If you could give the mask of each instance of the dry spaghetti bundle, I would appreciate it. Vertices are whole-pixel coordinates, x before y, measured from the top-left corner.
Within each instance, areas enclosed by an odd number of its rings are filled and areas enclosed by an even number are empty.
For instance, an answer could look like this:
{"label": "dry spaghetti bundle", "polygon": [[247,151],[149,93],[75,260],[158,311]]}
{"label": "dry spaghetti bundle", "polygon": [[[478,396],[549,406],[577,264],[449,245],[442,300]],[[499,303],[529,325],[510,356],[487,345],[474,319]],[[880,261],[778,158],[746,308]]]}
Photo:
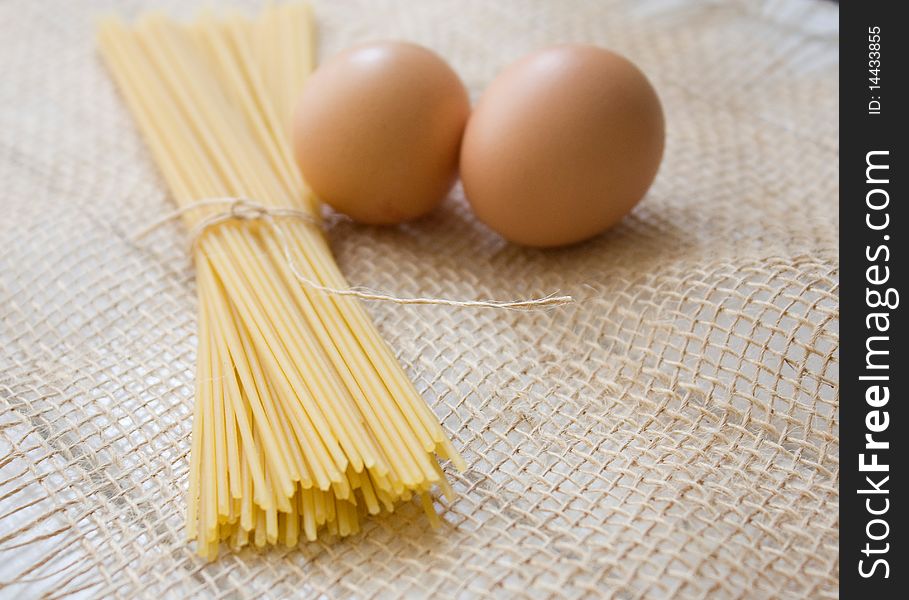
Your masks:
{"label": "dry spaghetti bundle", "polygon": [[[448,498],[452,493],[437,462],[437,456],[463,469],[463,462],[356,298],[324,292],[347,287],[320,229],[318,207],[295,168],[287,133],[291,107],[314,63],[312,19],[307,5],[295,4],[268,9],[254,21],[235,14],[219,20],[206,14],[187,26],[153,14],[142,18],[132,27],[110,18],[99,25],[101,50],[148,143],[193,236],[199,300],[197,377],[186,529],[203,556],[216,557],[221,540],[235,545],[296,544],[299,539],[315,540],[322,529],[343,536],[358,532],[360,516],[394,510],[396,503],[419,496],[431,520],[437,519],[429,491],[437,485]],[[246,204],[199,200],[215,198],[251,198]]]}

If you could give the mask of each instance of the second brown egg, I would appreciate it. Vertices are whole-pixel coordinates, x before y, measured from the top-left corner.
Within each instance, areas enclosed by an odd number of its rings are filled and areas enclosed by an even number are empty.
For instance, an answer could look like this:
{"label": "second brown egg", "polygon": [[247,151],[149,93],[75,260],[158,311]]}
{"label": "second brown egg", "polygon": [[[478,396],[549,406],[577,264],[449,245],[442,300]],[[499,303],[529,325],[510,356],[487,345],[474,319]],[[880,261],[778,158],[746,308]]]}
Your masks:
{"label": "second brown egg", "polygon": [[624,217],[644,195],[653,180],[661,160],[664,141],[663,111],[653,86],[636,66],[616,53],[590,45],[568,44],[540,50],[505,69],[483,94],[470,119],[462,143],[460,170],[466,196],[479,219],[510,241],[529,246],[546,247],[576,243],[602,232]]}

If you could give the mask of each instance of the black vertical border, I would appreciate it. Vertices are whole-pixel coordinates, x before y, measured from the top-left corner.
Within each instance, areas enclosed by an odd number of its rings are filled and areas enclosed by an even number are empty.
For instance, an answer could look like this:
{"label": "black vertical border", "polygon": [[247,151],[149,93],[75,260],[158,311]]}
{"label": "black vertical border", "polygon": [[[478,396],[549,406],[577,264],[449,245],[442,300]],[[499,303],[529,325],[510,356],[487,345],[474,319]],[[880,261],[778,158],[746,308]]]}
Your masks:
{"label": "black vertical border", "polygon": [[[907,485],[905,459],[909,425],[905,422],[909,368],[905,348],[907,342],[903,303],[909,302],[905,271],[907,258],[905,238],[909,233],[906,217],[906,132],[904,112],[909,111],[906,93],[909,24],[896,13],[905,11],[905,4],[898,2],[852,0],[841,3],[840,13],[840,283],[840,597],[880,599],[909,597],[909,564],[906,560],[904,520],[905,495],[897,491]],[[890,442],[889,450],[877,451],[879,461],[889,465],[889,480],[883,487],[890,493],[873,496],[872,507],[881,509],[884,497],[889,498],[889,510],[880,517],[888,521],[889,533],[885,540],[875,541],[868,538],[865,525],[875,517],[867,512],[866,501],[871,496],[858,492],[869,487],[866,474],[879,482],[880,474],[859,472],[859,455],[865,451],[866,417],[873,408],[866,403],[866,391],[870,383],[859,378],[869,373],[865,367],[867,337],[880,334],[866,327],[867,314],[883,310],[868,307],[866,269],[875,264],[889,267],[890,280],[881,288],[892,287],[900,292],[899,307],[889,311],[890,323],[888,349],[890,401],[878,410],[888,411],[889,427],[873,437]],[[866,193],[878,186],[866,182],[866,153],[881,150],[889,151],[889,183],[885,184],[890,200],[888,210],[891,225],[884,231],[874,231],[866,225]],[[869,90],[869,28],[880,27],[880,90]],[[859,575],[860,559],[867,570],[876,558],[884,558],[889,566],[889,578],[884,578],[881,564],[870,579]],[[889,551],[884,554],[862,554],[867,542],[878,548],[889,542]],[[885,252],[881,252],[876,261],[867,259],[882,244],[890,249],[889,261],[883,261]],[[880,114],[869,114],[869,101],[880,95]],[[871,531],[879,536],[885,529],[879,522]]]}

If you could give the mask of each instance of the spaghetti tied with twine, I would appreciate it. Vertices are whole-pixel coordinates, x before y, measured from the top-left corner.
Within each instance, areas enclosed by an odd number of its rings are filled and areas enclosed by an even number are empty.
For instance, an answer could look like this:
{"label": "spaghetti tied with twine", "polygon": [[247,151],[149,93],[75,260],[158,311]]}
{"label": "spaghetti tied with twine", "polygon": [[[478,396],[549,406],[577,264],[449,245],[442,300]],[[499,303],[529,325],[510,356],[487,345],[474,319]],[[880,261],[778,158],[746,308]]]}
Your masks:
{"label": "spaghetti tied with twine", "polygon": [[138,240],[165,224],[181,217],[194,210],[207,207],[228,206],[228,211],[213,214],[199,221],[190,231],[190,247],[194,249],[200,238],[207,230],[230,221],[261,221],[269,225],[276,234],[289,268],[299,282],[309,288],[330,295],[355,297],[362,300],[390,302],[405,305],[429,305],[520,310],[544,310],[575,302],[572,296],[551,294],[543,297],[525,300],[457,300],[434,297],[402,297],[358,286],[347,289],[341,289],[323,285],[301,274],[297,268],[285,233],[277,224],[277,219],[296,219],[318,228],[322,227],[321,221],[305,210],[289,207],[269,207],[242,197],[205,198],[183,206],[165,215],[133,236]]}

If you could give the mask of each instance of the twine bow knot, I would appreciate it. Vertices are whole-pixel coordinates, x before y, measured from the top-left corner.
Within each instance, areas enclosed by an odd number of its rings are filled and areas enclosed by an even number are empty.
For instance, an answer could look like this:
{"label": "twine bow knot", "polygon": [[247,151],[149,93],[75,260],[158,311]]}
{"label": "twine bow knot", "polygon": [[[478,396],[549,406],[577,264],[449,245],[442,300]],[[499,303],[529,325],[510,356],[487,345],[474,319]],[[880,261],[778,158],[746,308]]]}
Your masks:
{"label": "twine bow knot", "polygon": [[153,230],[194,210],[206,207],[227,206],[227,210],[201,219],[190,232],[191,250],[195,247],[205,232],[213,227],[229,221],[262,221],[270,225],[276,236],[289,268],[298,281],[310,289],[337,296],[350,296],[365,300],[383,301],[407,305],[433,305],[524,310],[547,309],[574,302],[572,297],[552,294],[536,299],[500,301],[496,300],[456,300],[432,297],[420,297],[406,298],[362,287],[343,289],[326,286],[301,273],[296,264],[288,237],[275,218],[289,218],[303,221],[312,226],[322,228],[322,221],[308,211],[289,207],[269,207],[244,197],[205,198],[185,205],[156,221],[136,234],[135,239],[142,238]]}

